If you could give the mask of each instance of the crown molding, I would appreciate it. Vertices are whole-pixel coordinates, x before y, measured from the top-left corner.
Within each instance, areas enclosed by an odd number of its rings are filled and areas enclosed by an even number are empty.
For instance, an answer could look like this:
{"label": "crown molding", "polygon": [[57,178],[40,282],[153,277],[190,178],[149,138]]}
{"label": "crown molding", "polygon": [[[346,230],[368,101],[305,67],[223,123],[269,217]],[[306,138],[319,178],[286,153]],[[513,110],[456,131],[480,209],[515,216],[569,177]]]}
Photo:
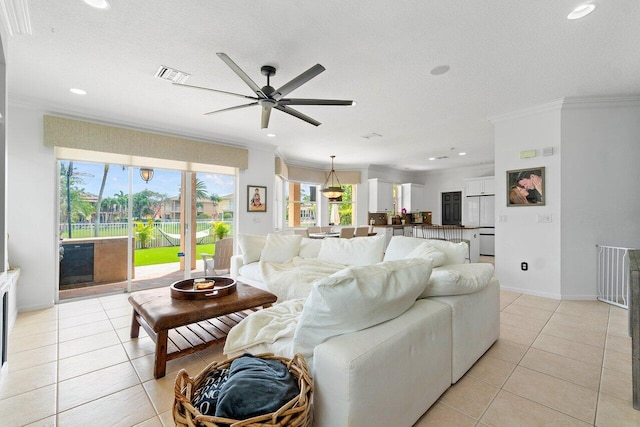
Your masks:
{"label": "crown molding", "polygon": [[565,98],[562,98],[542,104],[517,110],[507,113],[499,115],[492,116],[487,119],[492,123],[496,123],[502,121],[525,117],[533,115],[555,111],[558,111],[562,108]]}
{"label": "crown molding", "polygon": [[32,30],[28,4],[28,0],[0,0],[0,16],[7,31],[10,36],[19,35],[32,35]]}

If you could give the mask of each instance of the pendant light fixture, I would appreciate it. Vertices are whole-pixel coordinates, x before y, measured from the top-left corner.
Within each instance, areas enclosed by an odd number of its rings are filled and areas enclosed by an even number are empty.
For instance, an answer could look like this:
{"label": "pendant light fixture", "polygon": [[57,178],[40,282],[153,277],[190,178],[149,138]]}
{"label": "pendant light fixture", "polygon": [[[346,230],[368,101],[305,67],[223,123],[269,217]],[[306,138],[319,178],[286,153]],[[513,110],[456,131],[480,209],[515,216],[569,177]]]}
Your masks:
{"label": "pendant light fixture", "polygon": [[152,179],[154,174],[154,170],[150,168],[140,168],[139,172],[142,179],[143,180],[147,183]]}
{"label": "pendant light fixture", "polygon": [[320,191],[326,197],[330,199],[335,199],[341,197],[344,190],[342,189],[334,168],[334,161],[335,155],[331,155],[331,170],[323,187]]}

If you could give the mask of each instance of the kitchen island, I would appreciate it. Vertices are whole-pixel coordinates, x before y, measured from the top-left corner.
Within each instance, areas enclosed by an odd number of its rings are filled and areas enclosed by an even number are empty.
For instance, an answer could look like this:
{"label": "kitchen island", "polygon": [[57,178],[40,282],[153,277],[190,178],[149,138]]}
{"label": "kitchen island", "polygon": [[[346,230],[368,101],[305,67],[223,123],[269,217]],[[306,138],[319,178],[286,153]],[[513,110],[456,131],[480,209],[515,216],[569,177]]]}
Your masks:
{"label": "kitchen island", "polygon": [[476,227],[447,226],[437,225],[416,224],[374,225],[374,231],[385,236],[385,248],[393,235],[402,235],[410,237],[424,238],[428,238],[457,241],[462,240],[468,241],[470,262],[474,263],[479,262],[479,235],[480,228]]}

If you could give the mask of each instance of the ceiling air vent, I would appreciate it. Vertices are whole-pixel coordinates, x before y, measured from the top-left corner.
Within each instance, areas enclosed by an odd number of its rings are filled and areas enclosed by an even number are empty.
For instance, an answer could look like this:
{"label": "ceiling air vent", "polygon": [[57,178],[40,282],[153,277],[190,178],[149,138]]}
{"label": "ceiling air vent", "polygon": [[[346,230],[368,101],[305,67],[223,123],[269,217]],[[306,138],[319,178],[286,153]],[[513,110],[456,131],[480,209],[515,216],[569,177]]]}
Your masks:
{"label": "ceiling air vent", "polygon": [[371,140],[372,139],[381,138],[382,136],[383,135],[373,132],[365,135],[362,135],[362,138]]}
{"label": "ceiling air vent", "polygon": [[155,77],[158,78],[176,83],[184,83],[190,76],[190,74],[170,68],[166,66],[162,65],[156,72]]}

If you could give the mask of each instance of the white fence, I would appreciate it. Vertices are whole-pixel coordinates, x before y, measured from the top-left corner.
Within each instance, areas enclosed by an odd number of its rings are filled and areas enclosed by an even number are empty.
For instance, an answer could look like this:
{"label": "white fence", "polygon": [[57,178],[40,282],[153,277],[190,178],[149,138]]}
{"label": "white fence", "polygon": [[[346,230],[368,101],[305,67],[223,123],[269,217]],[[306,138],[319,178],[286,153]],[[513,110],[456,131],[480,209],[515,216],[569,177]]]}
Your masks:
{"label": "white fence", "polygon": [[597,245],[598,250],[597,273],[597,278],[598,300],[606,302],[623,308],[628,309],[630,296],[629,291],[630,275],[629,256],[628,252],[634,248],[626,248]]}
{"label": "white fence", "polygon": [[[155,247],[164,247],[177,246],[181,243],[179,237],[180,231],[180,222],[156,222],[154,226],[152,234],[153,238],[148,241],[146,246],[150,248]],[[98,226],[98,237],[105,237],[128,236],[128,223],[100,223]],[[197,221],[196,230],[197,236],[204,234],[204,230],[209,230],[208,235],[201,237],[196,237],[196,244],[207,244],[214,243],[215,239],[212,229],[213,225],[211,220],[204,220],[202,221]],[[71,238],[79,238],[94,237],[95,223],[71,223]],[[68,224],[60,224],[60,236],[64,237],[68,237]],[[233,235],[233,222],[226,222],[229,226],[229,235]],[[136,249],[141,248],[141,242],[136,238]]]}

